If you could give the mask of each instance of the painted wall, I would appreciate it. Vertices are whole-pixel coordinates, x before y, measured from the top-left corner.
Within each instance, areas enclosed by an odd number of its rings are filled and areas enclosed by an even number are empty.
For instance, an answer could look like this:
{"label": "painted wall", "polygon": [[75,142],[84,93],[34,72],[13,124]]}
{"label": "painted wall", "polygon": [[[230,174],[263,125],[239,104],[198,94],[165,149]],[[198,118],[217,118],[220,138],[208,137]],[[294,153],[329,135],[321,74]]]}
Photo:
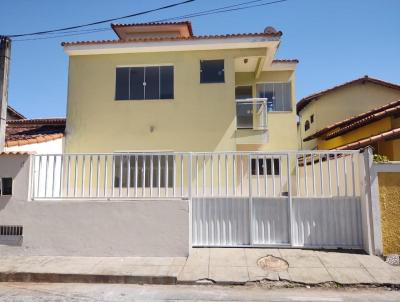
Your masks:
{"label": "painted wall", "polygon": [[[29,179],[30,157],[29,155],[6,155],[2,154],[4,155],[0,155],[0,178],[5,177],[11,177],[13,180],[13,198],[20,200],[27,200],[29,193]],[[11,198],[10,196],[0,196],[0,212],[3,207]],[[0,221],[1,224],[1,218]]]}
{"label": "painted wall", "polygon": [[37,154],[61,154],[63,150],[63,145],[64,139],[62,138],[35,144],[30,144],[18,146],[7,147],[6,146],[5,151],[22,151],[33,152]]}
{"label": "painted wall", "polygon": [[381,221],[384,255],[392,253],[400,254],[400,173],[390,172],[383,173],[378,173],[379,181],[379,188],[381,212],[382,221]]}
{"label": "painted wall", "polygon": [[16,155],[1,155],[0,160],[0,176],[13,177],[14,192],[12,197],[0,196],[0,225],[22,225],[24,229],[23,241],[16,246],[9,246],[0,244],[0,255],[54,255],[79,256],[188,256],[189,242],[188,200],[148,200],[126,201],[64,201],[28,201],[30,156]]}
{"label": "painted wall", "polygon": [[188,202],[175,200],[117,201],[104,202],[98,201],[33,201],[29,202],[12,199],[2,203],[0,209],[0,220],[3,225],[23,225],[24,231],[22,245],[13,247],[0,245],[0,255],[47,255],[82,256],[187,256],[189,247],[188,238],[189,229],[188,214]]}
{"label": "painted wall", "polygon": [[[370,83],[352,85],[339,89],[319,98],[318,100],[313,101],[308,105],[299,113],[301,132],[301,137],[303,139],[319,130],[336,122],[341,121],[352,116],[360,114],[394,101],[400,99],[400,91]],[[301,143],[303,149],[314,149],[317,145],[316,139],[310,141]],[[314,122],[308,131],[304,130],[305,121],[310,119],[311,114],[314,114]]]}
{"label": "painted wall", "polygon": [[[211,151],[220,150],[236,150],[238,137],[236,130],[235,87],[236,82],[234,66],[234,58],[250,56],[265,56],[265,49],[247,49],[243,50],[196,51],[129,54],[70,56],[66,141],[66,152],[107,152],[133,150]],[[114,101],[116,66],[152,65],[159,64],[174,64],[174,100],[135,101]],[[271,115],[269,120],[271,127],[269,133],[270,143],[262,147],[268,149],[296,149],[296,135],[295,112]],[[225,83],[207,84],[200,84],[200,59],[225,59]],[[293,78],[292,74],[268,73],[262,74],[265,79]]]}

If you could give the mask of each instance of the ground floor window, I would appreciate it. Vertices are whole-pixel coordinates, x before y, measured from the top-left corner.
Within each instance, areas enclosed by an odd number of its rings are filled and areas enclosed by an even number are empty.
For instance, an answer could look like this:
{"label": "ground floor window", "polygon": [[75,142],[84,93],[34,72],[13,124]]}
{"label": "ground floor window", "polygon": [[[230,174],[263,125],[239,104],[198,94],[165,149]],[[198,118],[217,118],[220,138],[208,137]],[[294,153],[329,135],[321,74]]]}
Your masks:
{"label": "ground floor window", "polygon": [[272,175],[272,171],[274,171],[273,175],[279,175],[280,173],[280,162],[279,158],[275,158],[274,157],[273,162],[271,158],[259,158],[257,162],[257,159],[252,159],[251,161],[251,165],[252,175]]}
{"label": "ground floor window", "polygon": [[120,187],[121,182],[122,180],[122,187],[126,188],[129,180],[129,188],[139,187],[173,187],[173,175],[174,171],[173,166],[173,155],[116,155],[114,158],[114,187]]}

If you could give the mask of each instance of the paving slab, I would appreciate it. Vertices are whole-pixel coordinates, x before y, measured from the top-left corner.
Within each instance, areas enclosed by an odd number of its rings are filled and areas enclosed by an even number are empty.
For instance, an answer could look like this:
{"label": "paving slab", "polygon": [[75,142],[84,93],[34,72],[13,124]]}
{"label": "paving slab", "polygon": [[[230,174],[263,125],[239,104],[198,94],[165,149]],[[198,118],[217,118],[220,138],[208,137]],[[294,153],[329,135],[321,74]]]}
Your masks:
{"label": "paving slab", "polygon": [[239,267],[247,267],[247,263],[246,256],[245,252],[243,248],[222,248],[218,249],[210,249],[210,267],[218,266]]}
{"label": "paving slab", "polygon": [[250,281],[256,281],[265,280],[278,281],[279,279],[279,273],[277,272],[268,271],[264,270],[259,267],[250,266],[252,267],[248,267],[248,269],[249,277]]}
{"label": "paving slab", "polygon": [[308,269],[300,268],[290,268],[289,266],[288,273],[291,279],[291,281],[296,282],[307,284],[317,284],[326,282],[333,281],[332,277],[325,268],[306,268]]}
{"label": "paving slab", "polygon": [[341,284],[372,284],[377,283],[376,281],[368,271],[364,268],[327,268],[328,271],[333,278],[334,281]]}
{"label": "paving slab", "polygon": [[314,250],[305,249],[289,248],[282,248],[278,250],[283,258],[289,256],[314,256],[315,252]]}
{"label": "paving slab", "polygon": [[320,259],[325,267],[346,268],[358,268],[362,267],[362,265],[360,261],[356,258],[354,254],[345,253],[329,252],[316,252],[316,254]]}
{"label": "paving slab", "polygon": [[373,277],[378,283],[383,284],[392,284],[399,285],[400,283],[400,271],[392,267],[390,267],[385,269],[379,268],[366,268],[366,269]]}
{"label": "paving slab", "polygon": [[286,260],[291,268],[324,268],[324,266],[319,258],[320,257],[314,256],[297,255],[295,256],[287,256],[282,259]]}
{"label": "paving slab", "polygon": [[209,265],[210,255],[210,249],[208,248],[194,248],[196,249],[191,249],[189,252],[189,256],[186,261],[185,265],[190,266],[207,266]]}
{"label": "paving slab", "polygon": [[210,266],[209,279],[213,280],[218,283],[235,284],[243,284],[249,281],[249,275],[248,271],[247,266]]}
{"label": "paving slab", "polygon": [[202,265],[198,266],[192,265],[185,265],[179,274],[177,280],[182,283],[195,283],[200,280],[209,279],[209,266],[207,265]]}
{"label": "paving slab", "polygon": [[245,253],[246,261],[248,267],[257,267],[257,261],[261,258],[270,255],[277,257],[281,257],[281,255],[278,249],[269,249],[271,248],[265,249],[256,249],[250,248],[248,249],[244,249]]}

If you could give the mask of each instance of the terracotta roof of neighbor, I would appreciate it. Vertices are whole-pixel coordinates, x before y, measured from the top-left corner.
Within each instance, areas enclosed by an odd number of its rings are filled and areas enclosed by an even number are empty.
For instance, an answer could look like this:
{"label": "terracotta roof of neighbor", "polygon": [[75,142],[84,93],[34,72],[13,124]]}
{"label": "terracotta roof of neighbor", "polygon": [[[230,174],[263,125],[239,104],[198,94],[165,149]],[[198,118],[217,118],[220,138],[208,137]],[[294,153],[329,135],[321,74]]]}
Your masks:
{"label": "terracotta roof of neighbor", "polygon": [[10,106],[8,106],[7,109],[10,113],[14,115],[18,118],[22,119],[26,119],[26,117],[19,112],[15,110],[15,109]]}
{"label": "terracotta roof of neighbor", "polygon": [[283,32],[279,31],[275,33],[246,33],[236,34],[214,35],[208,35],[185,37],[160,37],[144,38],[140,38],[121,40],[104,40],[86,41],[64,42],[61,43],[62,46],[86,45],[107,44],[122,44],[140,42],[154,42],[169,41],[192,40],[199,40],[222,39],[234,38],[251,37],[280,37]]}
{"label": "terracotta roof of neighbor", "polygon": [[34,154],[34,152],[26,151],[3,151],[5,152],[0,152],[0,156],[7,155],[27,155]]}
{"label": "terracotta roof of neighbor", "polygon": [[24,145],[44,142],[60,138],[64,136],[66,119],[64,118],[47,118],[45,119],[33,119],[11,120],[7,121],[6,134],[6,145],[7,147]]}
{"label": "terracotta roof of neighbor", "polygon": [[400,100],[395,101],[380,107],[378,107],[369,111],[333,124],[326,127],[307,137],[302,140],[305,142],[314,139],[331,131],[336,129],[337,130],[330,133],[325,137],[328,139],[341,135],[375,121],[379,120],[383,118],[400,112]]}
{"label": "terracotta roof of neighbor", "polygon": [[384,132],[380,134],[366,138],[363,139],[356,142],[355,142],[335,148],[337,150],[348,150],[357,149],[368,146],[369,145],[382,140],[387,140],[400,138],[400,128],[396,128],[389,131]]}
{"label": "terracotta roof of neighbor", "polygon": [[114,30],[114,28],[123,27],[141,26],[162,25],[187,25],[190,35],[193,36],[193,32],[191,22],[189,21],[180,21],[176,22],[157,22],[137,23],[131,23],[125,24],[127,23],[120,24],[122,23],[117,23],[111,24],[111,26]]}
{"label": "terracotta roof of neighbor", "polygon": [[400,85],[373,78],[370,77],[366,75],[366,76],[350,81],[344,83],[325,90],[315,93],[304,98],[299,101],[296,106],[297,112],[298,113],[313,100],[325,95],[340,88],[342,88],[353,84],[360,83],[365,83],[367,82],[376,84],[390,88],[400,90]]}

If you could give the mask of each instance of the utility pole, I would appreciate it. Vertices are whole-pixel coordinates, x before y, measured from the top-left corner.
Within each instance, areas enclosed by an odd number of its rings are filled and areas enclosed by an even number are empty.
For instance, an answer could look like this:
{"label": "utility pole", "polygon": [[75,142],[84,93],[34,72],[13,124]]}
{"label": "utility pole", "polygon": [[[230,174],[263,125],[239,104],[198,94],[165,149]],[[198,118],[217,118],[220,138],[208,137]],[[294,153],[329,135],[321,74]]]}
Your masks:
{"label": "utility pole", "polygon": [[8,101],[8,83],[10,63],[11,49],[11,39],[6,36],[0,36],[0,153],[4,151],[5,146],[6,130],[6,124]]}

